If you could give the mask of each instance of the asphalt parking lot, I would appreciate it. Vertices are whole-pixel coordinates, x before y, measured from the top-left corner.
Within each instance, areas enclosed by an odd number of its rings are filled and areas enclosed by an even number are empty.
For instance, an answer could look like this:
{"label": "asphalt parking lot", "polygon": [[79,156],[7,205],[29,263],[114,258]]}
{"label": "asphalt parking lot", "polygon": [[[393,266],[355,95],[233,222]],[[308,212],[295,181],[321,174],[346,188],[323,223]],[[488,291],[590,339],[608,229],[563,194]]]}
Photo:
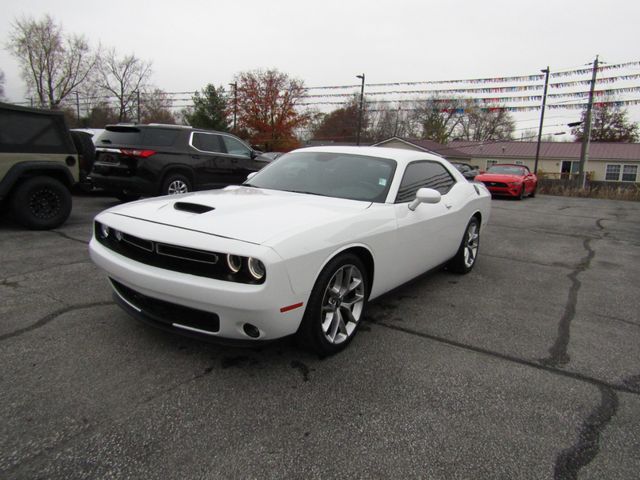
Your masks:
{"label": "asphalt parking lot", "polygon": [[221,347],[174,336],[134,322],[113,303],[105,277],[89,260],[87,249],[93,215],[116,202],[108,197],[75,197],[72,215],[64,226],[53,232],[23,231],[4,216],[0,221],[0,478],[238,478],[623,479],[638,478],[640,463],[640,203],[540,196],[522,201],[494,200],[490,226],[482,233],[480,258],[473,272],[465,277],[437,270],[373,302],[359,334],[346,352],[322,360],[284,341],[255,349]]}

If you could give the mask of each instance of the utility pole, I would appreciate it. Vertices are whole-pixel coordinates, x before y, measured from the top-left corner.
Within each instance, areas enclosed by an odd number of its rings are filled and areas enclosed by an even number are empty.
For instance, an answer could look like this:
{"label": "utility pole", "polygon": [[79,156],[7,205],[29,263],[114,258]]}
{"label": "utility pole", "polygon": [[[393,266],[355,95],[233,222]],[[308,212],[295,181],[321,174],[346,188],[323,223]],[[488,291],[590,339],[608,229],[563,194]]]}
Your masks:
{"label": "utility pole", "polygon": [[357,75],[356,78],[360,78],[362,81],[361,87],[360,104],[358,122],[357,136],[356,143],[359,147],[360,144],[361,130],[362,125],[363,109],[364,90],[365,82],[365,75],[364,73],[361,75]]}
{"label": "utility pole", "polygon": [[137,123],[140,124],[141,118],[140,105],[141,107],[140,95],[140,91],[138,90],[136,91],[137,95]]}
{"label": "utility pole", "polygon": [[75,91],[76,102],[77,112],[77,117],[78,127],[80,124],[80,106],[79,95],[78,91]]}
{"label": "utility pole", "polygon": [[539,129],[537,141],[536,153],[534,167],[534,173],[537,174],[538,168],[539,159],[541,143],[542,132],[545,112],[547,95],[548,85],[550,70],[547,65],[547,68],[540,71],[545,73],[545,80],[543,97],[541,111]]}
{"label": "utility pole", "polygon": [[237,82],[233,82],[235,83],[229,83],[229,85],[233,87],[234,93],[234,101],[233,120],[233,133],[236,133],[237,110]]}
{"label": "utility pole", "polygon": [[586,182],[586,167],[588,160],[588,154],[590,141],[593,99],[599,60],[597,55],[593,63],[592,76],[590,87],[589,97],[584,127],[581,151],[579,167],[579,184],[581,188],[585,188]]}

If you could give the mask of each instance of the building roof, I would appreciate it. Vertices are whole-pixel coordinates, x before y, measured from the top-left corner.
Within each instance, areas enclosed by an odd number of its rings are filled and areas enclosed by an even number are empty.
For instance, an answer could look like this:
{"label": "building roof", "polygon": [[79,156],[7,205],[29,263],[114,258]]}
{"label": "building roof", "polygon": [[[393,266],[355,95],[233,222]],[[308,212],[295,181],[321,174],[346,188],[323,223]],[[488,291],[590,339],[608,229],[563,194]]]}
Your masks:
{"label": "building roof", "polygon": [[374,144],[374,146],[382,146],[388,142],[397,141],[403,142],[420,150],[439,155],[446,158],[452,157],[462,159],[470,159],[471,155],[467,152],[461,151],[451,146],[444,145],[434,141],[423,139],[419,139],[399,137],[393,137]]}
{"label": "building roof", "polygon": [[[537,142],[507,141],[497,142],[489,141],[485,142],[453,141],[451,146],[471,157],[522,158],[535,158]],[[589,148],[589,159],[614,160],[640,160],[640,143],[623,143],[591,142]],[[580,160],[581,142],[541,142],[540,158],[561,159],[571,159]]]}

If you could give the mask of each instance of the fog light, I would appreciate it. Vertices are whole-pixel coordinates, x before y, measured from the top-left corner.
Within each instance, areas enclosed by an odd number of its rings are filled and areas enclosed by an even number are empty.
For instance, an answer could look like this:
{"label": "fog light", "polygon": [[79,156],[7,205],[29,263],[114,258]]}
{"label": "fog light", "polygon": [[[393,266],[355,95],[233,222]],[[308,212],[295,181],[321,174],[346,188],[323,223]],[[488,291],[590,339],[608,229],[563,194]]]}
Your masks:
{"label": "fog light", "polygon": [[247,323],[246,322],[243,326],[243,331],[244,329],[245,334],[252,338],[257,338],[261,335],[259,329],[255,326],[251,324]]}

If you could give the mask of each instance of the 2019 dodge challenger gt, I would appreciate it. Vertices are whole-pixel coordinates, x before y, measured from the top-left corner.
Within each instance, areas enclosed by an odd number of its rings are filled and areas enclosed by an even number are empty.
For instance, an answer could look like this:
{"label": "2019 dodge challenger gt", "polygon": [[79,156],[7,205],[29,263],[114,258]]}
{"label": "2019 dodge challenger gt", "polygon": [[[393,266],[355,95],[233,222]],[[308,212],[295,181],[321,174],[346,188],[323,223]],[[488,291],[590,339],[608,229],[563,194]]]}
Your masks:
{"label": "2019 dodge challenger gt", "polygon": [[113,207],[96,216],[90,250],[93,261],[106,271],[117,303],[132,316],[162,328],[190,336],[248,342],[274,339],[294,334],[302,344],[322,355],[334,354],[351,342],[362,320],[367,302],[431,269],[446,263],[451,271],[467,274],[474,266],[478,253],[480,235],[490,216],[490,194],[482,184],[469,182],[451,164],[439,157],[422,152],[376,147],[315,147],[289,152],[250,177],[243,185],[216,190],[152,198]]}

